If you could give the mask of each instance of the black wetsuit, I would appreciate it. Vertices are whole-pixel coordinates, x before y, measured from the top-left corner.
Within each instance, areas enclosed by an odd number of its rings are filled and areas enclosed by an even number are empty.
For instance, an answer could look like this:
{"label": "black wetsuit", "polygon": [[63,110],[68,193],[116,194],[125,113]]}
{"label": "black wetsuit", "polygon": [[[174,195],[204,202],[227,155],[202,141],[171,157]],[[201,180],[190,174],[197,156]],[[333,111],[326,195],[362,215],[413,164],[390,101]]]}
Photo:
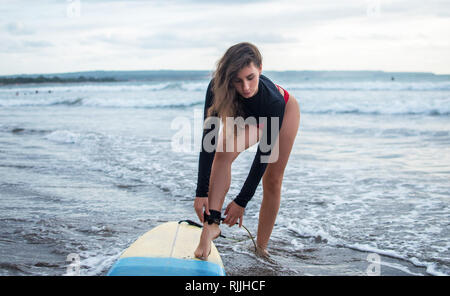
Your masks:
{"label": "black wetsuit", "polygon": [[[238,196],[234,199],[235,203],[242,207],[246,207],[247,204],[253,196],[258,186],[267,166],[267,161],[261,161],[262,156],[266,158],[270,155],[273,145],[278,135],[279,130],[283,121],[285,107],[287,99],[282,96],[274,83],[263,75],[260,75],[258,87],[258,91],[252,98],[244,98],[238,94],[238,99],[243,110],[244,114],[244,119],[252,116],[256,118],[259,125],[260,123],[259,117],[266,117],[267,119],[263,127],[263,135],[258,146],[256,154],[247,178]],[[212,164],[216,150],[209,152],[205,151],[203,144],[206,135],[215,128],[203,129],[202,144],[201,151],[199,157],[198,177],[196,193],[196,197],[208,197],[209,182]],[[212,105],[213,95],[211,88],[212,80],[208,86],[206,96],[204,110],[204,120],[206,117],[208,108]],[[276,129],[276,135],[271,134],[271,117],[279,117],[279,129]],[[217,143],[215,139],[210,142],[216,147]],[[268,143],[263,148],[261,150],[261,143]],[[268,145],[270,149],[265,149]]]}

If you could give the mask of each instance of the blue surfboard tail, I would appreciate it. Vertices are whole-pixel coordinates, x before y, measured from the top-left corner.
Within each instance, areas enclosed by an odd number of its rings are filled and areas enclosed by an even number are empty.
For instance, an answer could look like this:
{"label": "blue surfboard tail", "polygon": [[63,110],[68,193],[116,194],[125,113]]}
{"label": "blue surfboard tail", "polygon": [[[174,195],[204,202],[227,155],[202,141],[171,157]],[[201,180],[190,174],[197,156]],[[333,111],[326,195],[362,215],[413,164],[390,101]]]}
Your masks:
{"label": "blue surfboard tail", "polygon": [[141,257],[128,257],[124,258],[120,258],[111,268],[107,274],[109,276],[225,276],[225,270],[217,264],[205,261],[189,259],[169,258]]}

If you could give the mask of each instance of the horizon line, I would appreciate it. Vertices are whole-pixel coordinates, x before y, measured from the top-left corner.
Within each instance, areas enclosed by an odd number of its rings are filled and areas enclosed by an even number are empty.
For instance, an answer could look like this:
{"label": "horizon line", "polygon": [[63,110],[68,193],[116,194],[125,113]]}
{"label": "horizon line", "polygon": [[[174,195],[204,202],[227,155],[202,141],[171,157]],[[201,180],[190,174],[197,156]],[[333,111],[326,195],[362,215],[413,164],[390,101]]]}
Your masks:
{"label": "horizon line", "polygon": [[[0,77],[10,76],[31,75],[50,75],[71,74],[76,73],[99,72],[159,72],[167,71],[180,72],[209,72],[213,73],[213,70],[209,70],[189,69],[148,69],[144,70],[87,70],[64,72],[49,72],[45,73],[43,72],[31,73],[9,74],[0,74]],[[446,76],[450,75],[450,73],[440,73],[421,71],[396,71],[374,70],[312,70],[306,70],[308,69],[300,70],[273,70],[267,69],[262,72],[276,72],[280,73],[291,72],[370,72],[393,73],[406,73],[427,74],[431,74],[439,76]]]}

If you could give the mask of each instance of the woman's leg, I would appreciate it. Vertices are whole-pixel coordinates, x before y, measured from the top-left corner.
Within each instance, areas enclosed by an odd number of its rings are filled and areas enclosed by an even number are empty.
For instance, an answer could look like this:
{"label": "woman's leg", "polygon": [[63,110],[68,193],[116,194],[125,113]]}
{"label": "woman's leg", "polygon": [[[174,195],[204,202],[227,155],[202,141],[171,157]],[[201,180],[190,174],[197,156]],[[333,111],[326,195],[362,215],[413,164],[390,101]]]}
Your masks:
{"label": "woman's leg", "polygon": [[[216,152],[212,165],[211,172],[208,199],[209,210],[215,210],[221,212],[225,196],[229,189],[231,180],[231,165],[233,161],[238,155],[231,152]],[[194,253],[195,257],[206,260],[209,255],[211,247],[211,241],[215,239],[220,233],[219,225],[213,223],[210,226],[206,220],[203,224],[202,232],[198,246]]]}
{"label": "woman's leg", "polygon": [[282,180],[287,163],[298,131],[300,119],[300,114],[299,105],[296,99],[291,95],[286,106],[285,113],[282,125],[276,145],[279,145],[279,153],[277,162],[269,163],[263,176],[263,198],[260,210],[257,237],[258,252],[262,255],[267,255],[267,247],[270,236],[272,232],[280,205]]}
{"label": "woman's leg", "polygon": [[[225,197],[229,189],[231,181],[231,167],[232,163],[242,151],[257,143],[259,139],[260,133],[256,126],[245,126],[245,132],[239,134],[239,136],[232,135],[233,143],[230,144],[226,137],[224,131],[220,134],[215,155],[212,166],[211,171],[208,198],[209,209],[212,210],[221,211]],[[211,243],[220,233],[219,225],[215,224],[210,225],[205,221],[199,244],[194,254],[198,258],[206,259],[209,255]]]}

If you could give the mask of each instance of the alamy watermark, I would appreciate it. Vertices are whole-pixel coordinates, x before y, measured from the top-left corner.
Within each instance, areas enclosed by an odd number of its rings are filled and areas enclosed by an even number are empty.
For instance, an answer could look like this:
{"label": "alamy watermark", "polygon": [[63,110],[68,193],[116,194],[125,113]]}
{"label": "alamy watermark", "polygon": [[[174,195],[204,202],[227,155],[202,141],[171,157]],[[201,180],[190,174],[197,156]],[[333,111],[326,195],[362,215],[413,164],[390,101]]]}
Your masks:
{"label": "alamy watermark", "polygon": [[381,0],[366,0],[367,5],[366,8],[366,15],[369,17],[375,17],[380,15],[381,11]]}
{"label": "alamy watermark", "polygon": [[80,276],[80,269],[81,263],[79,254],[75,253],[69,253],[66,258],[66,262],[69,262],[68,266],[66,268],[66,274],[64,275],[71,276]]}
{"label": "alamy watermark", "polygon": [[374,253],[370,253],[367,257],[367,261],[370,263],[366,270],[366,274],[369,276],[380,276],[381,274],[381,258],[378,254]]}
{"label": "alamy watermark", "polygon": [[79,0],[65,0],[67,1],[66,10],[66,14],[68,18],[73,18],[80,17],[81,13],[81,1]]}
{"label": "alamy watermark", "polygon": [[[207,152],[241,152],[252,147],[259,141],[258,147],[261,152],[261,163],[269,163],[277,161],[279,152],[278,138],[280,123],[279,117],[248,117],[244,119],[243,117],[227,117],[223,122],[220,117],[209,116],[204,122],[201,110],[194,110],[194,122],[192,126],[190,118],[184,117],[177,117],[172,120],[171,125],[171,129],[176,131],[171,140],[171,147],[173,152],[180,152],[185,153],[200,152],[202,148]],[[204,129],[208,130],[203,139],[203,133]]]}

